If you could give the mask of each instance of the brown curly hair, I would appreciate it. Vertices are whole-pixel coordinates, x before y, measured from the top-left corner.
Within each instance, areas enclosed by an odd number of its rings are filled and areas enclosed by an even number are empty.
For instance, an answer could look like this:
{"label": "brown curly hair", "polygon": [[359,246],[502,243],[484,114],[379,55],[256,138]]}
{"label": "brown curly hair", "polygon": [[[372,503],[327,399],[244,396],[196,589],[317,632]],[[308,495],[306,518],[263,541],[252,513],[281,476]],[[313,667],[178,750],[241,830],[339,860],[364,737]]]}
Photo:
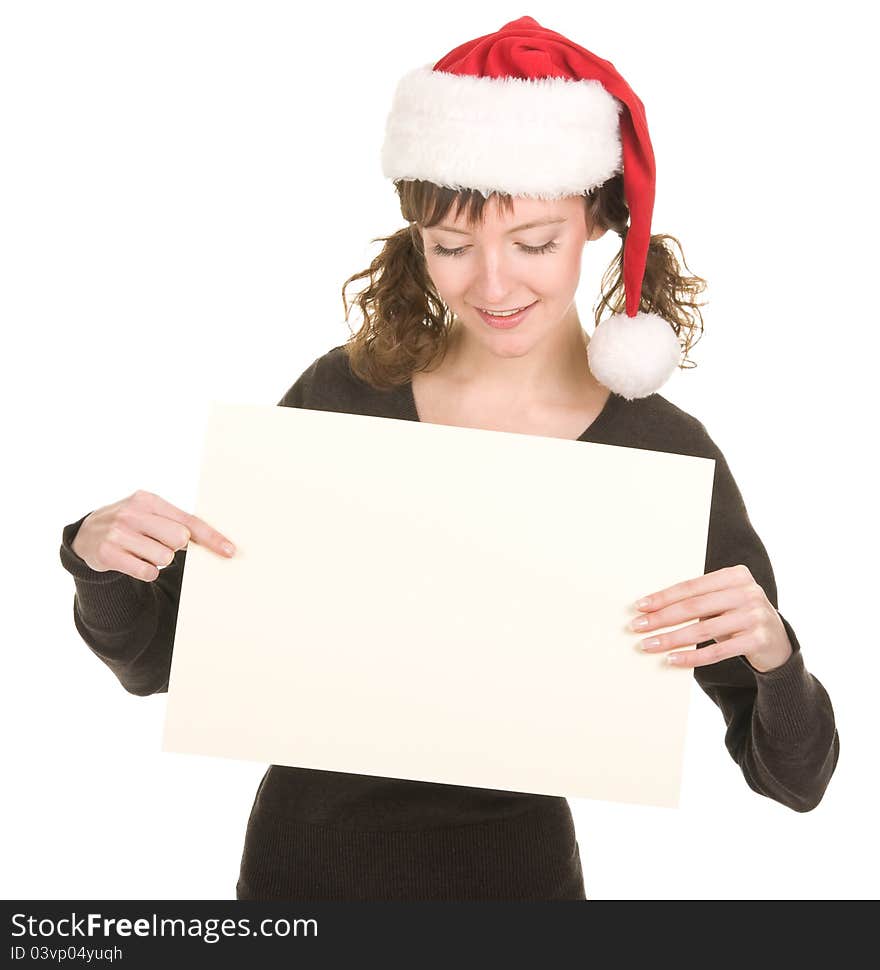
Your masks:
{"label": "brown curly hair", "polygon": [[[347,324],[352,305],[359,306],[364,324],[348,339],[345,348],[353,373],[375,388],[386,390],[409,382],[416,371],[428,370],[445,356],[450,325],[454,316],[438,295],[427,271],[420,228],[440,224],[454,204],[456,219],[463,210],[469,227],[481,223],[487,198],[475,189],[456,190],[421,180],[395,180],[402,214],[409,224],[389,236],[372,239],[385,245],[366,269],[348,278],[341,289]],[[686,357],[703,332],[702,315],[693,297],[703,291],[707,283],[700,277],[682,275],[681,266],[668,243],[673,241],[682,253],[682,264],[687,268],[679,240],[667,235],[651,235],[638,310],[656,313],[668,321],[679,338],[684,331],[682,370],[697,366]],[[622,175],[618,174],[583,196],[588,224],[616,231],[621,238],[621,248],[602,278],[600,298],[594,312],[597,327],[605,307],[612,313],[625,311],[625,295],[622,271],[629,210],[624,196]],[[345,291],[352,282],[368,277],[370,282],[349,305]],[[513,198],[505,193],[492,193],[500,207],[508,213],[513,211]]]}

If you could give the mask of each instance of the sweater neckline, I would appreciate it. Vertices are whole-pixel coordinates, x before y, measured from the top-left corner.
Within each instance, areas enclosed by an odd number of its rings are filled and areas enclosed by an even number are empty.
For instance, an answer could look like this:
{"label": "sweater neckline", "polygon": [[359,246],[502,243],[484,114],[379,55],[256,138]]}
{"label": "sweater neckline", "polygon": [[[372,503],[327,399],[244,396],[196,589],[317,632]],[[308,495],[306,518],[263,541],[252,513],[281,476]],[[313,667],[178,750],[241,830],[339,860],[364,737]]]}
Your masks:
{"label": "sweater neckline", "polygon": [[[624,399],[614,392],[610,392],[605,404],[593,422],[575,439],[564,439],[579,441],[590,441],[613,419]],[[402,385],[404,392],[404,409],[408,419],[421,423],[421,419],[418,412],[413,390],[412,379]]]}

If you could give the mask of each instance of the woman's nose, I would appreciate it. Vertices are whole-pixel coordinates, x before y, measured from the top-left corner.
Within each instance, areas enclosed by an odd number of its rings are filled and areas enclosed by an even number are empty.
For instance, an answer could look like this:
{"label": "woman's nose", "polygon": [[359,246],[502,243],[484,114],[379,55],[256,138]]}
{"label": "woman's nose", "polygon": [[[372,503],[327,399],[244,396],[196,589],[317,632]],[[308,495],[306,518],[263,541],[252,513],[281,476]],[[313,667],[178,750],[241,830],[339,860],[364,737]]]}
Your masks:
{"label": "woman's nose", "polygon": [[508,263],[499,255],[487,254],[477,259],[476,278],[474,289],[486,302],[487,306],[494,307],[499,306],[505,296],[512,291],[513,275]]}

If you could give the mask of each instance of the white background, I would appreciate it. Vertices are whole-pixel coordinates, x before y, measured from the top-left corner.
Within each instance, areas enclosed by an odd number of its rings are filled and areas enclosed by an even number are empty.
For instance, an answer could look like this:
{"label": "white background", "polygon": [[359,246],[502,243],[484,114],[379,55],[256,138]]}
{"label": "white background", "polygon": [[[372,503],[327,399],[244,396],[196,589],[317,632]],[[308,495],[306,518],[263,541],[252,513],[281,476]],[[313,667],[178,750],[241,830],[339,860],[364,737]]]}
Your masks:
{"label": "white background", "polygon": [[[820,806],[803,815],[752,792],[724,747],[721,713],[695,684],[681,809],[669,810],[572,799],[587,893],[590,899],[866,898],[876,896],[877,596],[874,372],[878,355],[875,263],[877,206],[872,87],[874,56],[865,5],[649,3],[508,5],[447,2],[430,17],[409,2],[360,4],[142,2],[4,3],[0,9],[0,246],[5,474],[3,544],[4,780],[1,894],[4,898],[233,899],[248,811],[265,765],[159,752],[166,695],[130,696],[79,638],[72,621],[74,583],[57,558],[63,525],[144,487],[191,511],[196,489],[198,454],[210,399],[274,404],[312,360],[349,337],[340,294],[341,283],[377,255],[375,239],[403,226],[392,185],[381,176],[379,151],[394,84],[404,72],[526,13],[612,62],[644,102],[657,160],[657,195],[652,229],[681,239],[689,269],[708,280],[704,336],[691,352],[699,367],[675,374],[661,393],[702,421],[725,454],[774,565],[781,609],[799,634],[805,662],[831,694],[842,742],[838,769]],[[577,306],[588,331],[602,273],[615,254],[617,237],[611,234],[587,248]]]}

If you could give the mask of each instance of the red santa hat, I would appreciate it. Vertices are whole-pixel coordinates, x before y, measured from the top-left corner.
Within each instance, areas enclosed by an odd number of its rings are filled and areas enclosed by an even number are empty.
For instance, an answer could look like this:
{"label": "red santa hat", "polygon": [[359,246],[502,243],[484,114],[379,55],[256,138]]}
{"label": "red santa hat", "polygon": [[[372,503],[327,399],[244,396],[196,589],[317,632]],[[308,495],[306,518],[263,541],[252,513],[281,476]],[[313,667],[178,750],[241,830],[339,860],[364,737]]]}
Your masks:
{"label": "red santa hat", "polygon": [[388,118],[381,158],[383,175],[391,179],[424,180],[455,189],[476,189],[487,198],[492,191],[544,199],[584,194],[621,172],[630,219],[622,256],[626,312],[613,314],[598,325],[588,345],[589,366],[597,381],[629,400],[650,395],[664,385],[678,364],[682,347],[670,323],[656,313],[639,312],[655,192],[655,163],[643,105],[612,64],[528,17],[520,17],[493,33],[459,45],[435,63],[413,69],[398,82]]}

